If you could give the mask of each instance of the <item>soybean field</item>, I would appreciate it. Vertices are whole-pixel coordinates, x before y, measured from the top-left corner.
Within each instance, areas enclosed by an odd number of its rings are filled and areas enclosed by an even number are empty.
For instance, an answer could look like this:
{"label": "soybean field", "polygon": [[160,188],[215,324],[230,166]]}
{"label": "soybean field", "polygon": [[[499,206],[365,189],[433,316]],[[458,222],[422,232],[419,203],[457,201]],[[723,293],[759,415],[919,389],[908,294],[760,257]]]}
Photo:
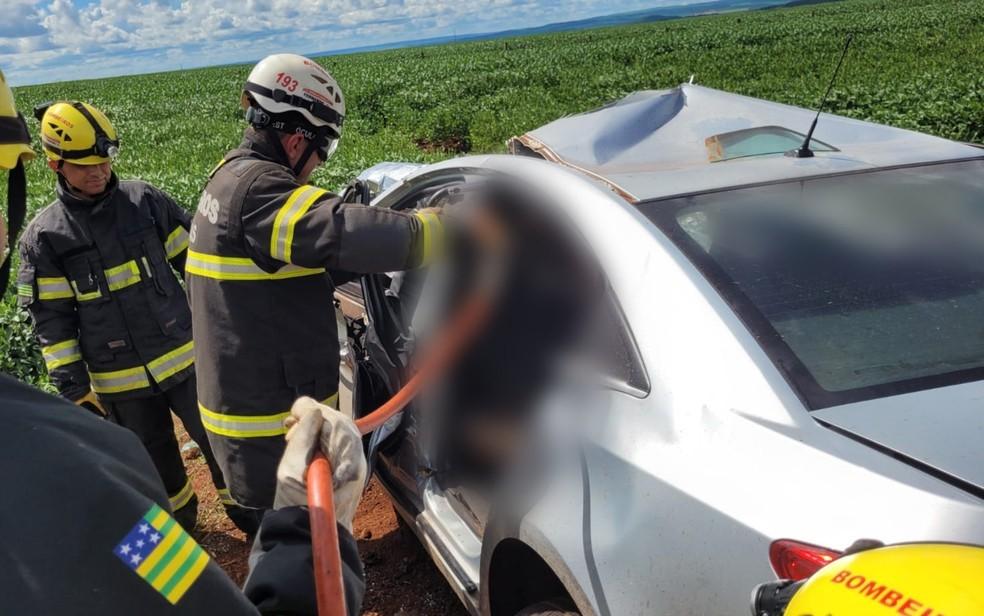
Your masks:
{"label": "soybean field", "polygon": [[[328,188],[339,188],[365,168],[383,160],[428,162],[462,154],[503,151],[505,139],[565,115],[589,110],[636,90],[669,88],[692,78],[702,85],[811,108],[822,96],[848,33],[856,37],[829,102],[830,112],[921,131],[961,141],[984,142],[984,3],[980,0],[846,0],[822,4],[705,16],[622,27],[326,57],[319,60],[337,78],[346,96],[348,115],[339,152],[312,180]],[[114,168],[122,178],[140,178],[159,186],[190,210],[195,205],[209,169],[237,142],[245,125],[237,102],[250,65],[241,65],[15,88],[18,106],[26,116],[34,105],[53,98],[86,100],[107,112],[121,134],[122,150]],[[26,319],[9,290],[0,306],[0,370],[47,388],[44,367]],[[53,199],[54,177],[40,159],[29,165],[29,216]],[[32,134],[37,135],[38,123],[29,117]]]}

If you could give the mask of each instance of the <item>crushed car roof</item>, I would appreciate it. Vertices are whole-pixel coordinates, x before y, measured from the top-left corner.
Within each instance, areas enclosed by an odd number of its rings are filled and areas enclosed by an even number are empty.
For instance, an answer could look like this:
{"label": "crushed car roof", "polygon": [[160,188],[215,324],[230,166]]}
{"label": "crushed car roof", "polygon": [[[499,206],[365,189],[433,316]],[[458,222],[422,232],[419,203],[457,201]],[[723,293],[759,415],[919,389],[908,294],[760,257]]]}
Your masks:
{"label": "crushed car roof", "polygon": [[982,149],[929,135],[822,113],[813,140],[814,158],[801,159],[783,156],[777,144],[793,143],[808,131],[816,111],[762,100],[690,84],[667,90],[636,92],[616,102],[590,112],[562,118],[509,141],[512,152],[533,154],[576,169],[602,182],[631,202],[750,184],[908,164],[984,156]]}

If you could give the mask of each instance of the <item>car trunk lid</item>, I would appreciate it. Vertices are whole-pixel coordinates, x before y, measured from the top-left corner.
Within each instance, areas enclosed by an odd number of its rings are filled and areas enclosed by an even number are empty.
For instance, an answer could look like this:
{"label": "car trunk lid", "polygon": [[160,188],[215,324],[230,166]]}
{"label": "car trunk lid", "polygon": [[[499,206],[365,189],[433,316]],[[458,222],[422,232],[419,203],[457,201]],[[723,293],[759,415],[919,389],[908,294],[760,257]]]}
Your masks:
{"label": "car trunk lid", "polygon": [[827,427],[920,469],[984,500],[984,383],[975,382],[823,409],[810,413],[814,418]]}

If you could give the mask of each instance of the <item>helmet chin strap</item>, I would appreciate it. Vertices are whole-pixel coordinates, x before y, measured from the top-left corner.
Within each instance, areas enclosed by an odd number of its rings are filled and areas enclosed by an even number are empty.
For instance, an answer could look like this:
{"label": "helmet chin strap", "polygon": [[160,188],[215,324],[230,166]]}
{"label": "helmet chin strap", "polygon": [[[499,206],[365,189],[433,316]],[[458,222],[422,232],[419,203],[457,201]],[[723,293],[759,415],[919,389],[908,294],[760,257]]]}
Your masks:
{"label": "helmet chin strap", "polygon": [[0,297],[4,294],[7,288],[11,264],[11,256],[16,246],[15,241],[26,215],[26,177],[24,165],[22,160],[18,160],[16,166],[10,170],[8,177],[7,205],[8,225],[7,229],[8,235],[8,252],[6,256],[0,255],[3,261],[0,265]]}
{"label": "helmet chin strap", "polygon": [[312,155],[318,148],[317,144],[312,140],[308,140],[308,144],[304,151],[292,169],[295,176],[300,177],[302,171]]}

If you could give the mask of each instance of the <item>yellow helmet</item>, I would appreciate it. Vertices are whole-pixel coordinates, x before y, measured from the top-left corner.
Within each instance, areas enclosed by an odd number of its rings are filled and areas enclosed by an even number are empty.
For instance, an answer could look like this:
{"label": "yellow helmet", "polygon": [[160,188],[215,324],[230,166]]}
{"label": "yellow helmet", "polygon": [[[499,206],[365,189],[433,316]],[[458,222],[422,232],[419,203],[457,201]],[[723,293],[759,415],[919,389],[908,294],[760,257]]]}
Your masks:
{"label": "yellow helmet", "polygon": [[898,544],[859,552],[835,560],[816,573],[796,592],[785,611],[785,616],[799,616],[810,614],[837,616],[857,616],[891,614],[922,616],[967,616],[984,614],[984,547],[958,544],[932,543]]}
{"label": "yellow helmet", "polygon": [[31,140],[26,124],[22,116],[16,110],[11,89],[7,83],[1,70],[0,73],[0,168],[11,170],[21,161],[25,162],[34,158],[35,154],[30,146]]}
{"label": "yellow helmet", "polygon": [[41,123],[41,142],[48,159],[55,161],[65,161],[81,165],[93,165],[109,162],[117,155],[119,144],[116,129],[102,112],[93,106],[83,102],[68,102],[63,101],[41,105],[34,110]]}

